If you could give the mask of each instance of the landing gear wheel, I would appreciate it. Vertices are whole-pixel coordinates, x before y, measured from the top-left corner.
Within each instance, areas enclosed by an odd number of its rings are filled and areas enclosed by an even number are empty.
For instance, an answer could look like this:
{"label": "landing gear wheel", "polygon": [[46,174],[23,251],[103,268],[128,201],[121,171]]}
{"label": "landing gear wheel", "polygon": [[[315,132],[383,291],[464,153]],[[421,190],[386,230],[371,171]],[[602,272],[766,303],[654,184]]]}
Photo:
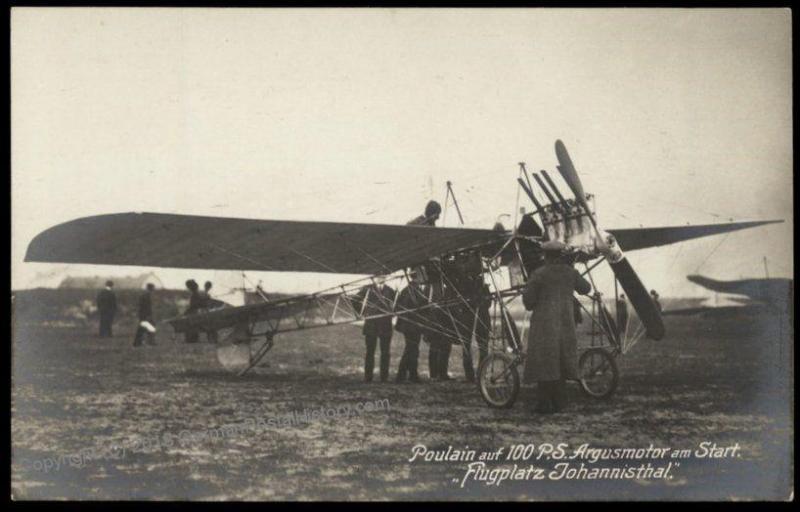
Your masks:
{"label": "landing gear wheel", "polygon": [[618,370],[614,358],[607,350],[600,348],[590,348],[581,355],[579,361],[580,386],[582,391],[587,395],[593,398],[600,399],[605,399],[611,396],[616,389],[619,377]]}
{"label": "landing gear wheel", "polygon": [[496,352],[488,355],[478,368],[478,383],[481,396],[490,407],[497,408],[510,408],[514,403],[519,393],[520,387],[520,377],[517,369],[518,361],[507,354],[500,352]]}

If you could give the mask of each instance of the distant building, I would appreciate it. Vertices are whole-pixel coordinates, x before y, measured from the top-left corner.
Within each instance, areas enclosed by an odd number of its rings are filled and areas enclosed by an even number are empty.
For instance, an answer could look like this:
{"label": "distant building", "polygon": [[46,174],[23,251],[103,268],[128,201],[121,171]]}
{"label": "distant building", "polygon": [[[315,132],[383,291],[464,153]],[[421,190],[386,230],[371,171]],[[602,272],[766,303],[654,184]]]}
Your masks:
{"label": "distant building", "polygon": [[75,277],[69,276],[63,279],[58,288],[86,289],[99,289],[105,287],[105,282],[109,280],[113,281],[115,289],[132,289],[134,290],[143,289],[147,283],[153,283],[158,288],[164,288],[163,283],[155,273],[151,272],[135,276],[116,277],[102,276],[81,276]]}

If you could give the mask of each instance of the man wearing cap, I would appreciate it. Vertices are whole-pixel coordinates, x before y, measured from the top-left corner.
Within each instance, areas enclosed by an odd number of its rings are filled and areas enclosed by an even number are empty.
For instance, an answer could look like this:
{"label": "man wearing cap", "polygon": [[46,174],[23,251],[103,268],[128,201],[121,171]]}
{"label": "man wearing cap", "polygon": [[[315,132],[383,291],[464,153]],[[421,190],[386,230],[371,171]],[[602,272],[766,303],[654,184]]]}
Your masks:
{"label": "man wearing cap", "polygon": [[106,338],[113,336],[112,329],[113,321],[117,308],[116,296],[113,291],[113,282],[109,280],[105,284],[105,288],[98,293],[96,300],[97,307],[100,319],[99,328],[99,337]]}
{"label": "man wearing cap", "polygon": [[523,294],[523,302],[526,308],[532,312],[524,374],[526,383],[538,382],[538,393],[539,397],[535,411],[541,413],[551,413],[563,410],[567,404],[565,381],[578,379],[577,342],[574,311],[573,293],[588,294],[592,285],[573,268],[571,256],[563,252],[567,247],[559,242],[553,241],[542,244],[545,255],[545,263],[531,274]]}
{"label": "man wearing cap", "polygon": [[440,215],[442,210],[440,204],[436,201],[432,200],[427,203],[424,214],[414,218],[407,223],[407,225],[415,225],[434,226]]}

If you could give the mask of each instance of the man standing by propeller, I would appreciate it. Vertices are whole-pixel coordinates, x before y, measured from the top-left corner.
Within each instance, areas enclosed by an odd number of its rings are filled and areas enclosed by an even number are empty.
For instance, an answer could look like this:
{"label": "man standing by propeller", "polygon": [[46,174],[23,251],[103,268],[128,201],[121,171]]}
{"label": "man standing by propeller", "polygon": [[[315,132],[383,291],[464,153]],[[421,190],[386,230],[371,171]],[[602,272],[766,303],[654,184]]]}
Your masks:
{"label": "man standing by propeller", "polygon": [[545,263],[531,274],[522,297],[525,307],[532,312],[524,377],[526,382],[538,382],[538,401],[535,412],[548,414],[563,410],[567,404],[565,380],[576,380],[578,375],[577,338],[574,311],[574,291],[586,295],[591,291],[591,284],[572,267],[571,257],[563,252],[566,246],[559,242],[554,241],[541,244],[545,253]]}

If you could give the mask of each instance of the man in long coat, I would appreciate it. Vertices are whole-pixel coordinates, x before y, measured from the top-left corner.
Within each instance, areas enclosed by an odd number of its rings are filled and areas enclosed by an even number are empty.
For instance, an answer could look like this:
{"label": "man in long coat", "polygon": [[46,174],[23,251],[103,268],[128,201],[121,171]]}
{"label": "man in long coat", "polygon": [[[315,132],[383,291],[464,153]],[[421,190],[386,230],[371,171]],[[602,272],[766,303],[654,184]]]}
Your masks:
{"label": "man in long coat", "polygon": [[100,319],[99,324],[99,337],[104,338],[113,337],[112,329],[114,317],[117,309],[117,304],[116,297],[113,291],[113,282],[109,280],[105,284],[105,288],[99,292],[96,299],[96,303]]}
{"label": "man in long coat", "polygon": [[573,304],[573,293],[588,294],[591,290],[591,286],[568,261],[569,256],[561,256],[562,244],[550,241],[544,245],[546,259],[544,264],[531,274],[523,294],[524,306],[532,312],[524,376],[526,382],[538,382],[539,399],[535,412],[548,413],[560,411],[566,406],[566,391],[564,381],[578,379],[577,342]]}

